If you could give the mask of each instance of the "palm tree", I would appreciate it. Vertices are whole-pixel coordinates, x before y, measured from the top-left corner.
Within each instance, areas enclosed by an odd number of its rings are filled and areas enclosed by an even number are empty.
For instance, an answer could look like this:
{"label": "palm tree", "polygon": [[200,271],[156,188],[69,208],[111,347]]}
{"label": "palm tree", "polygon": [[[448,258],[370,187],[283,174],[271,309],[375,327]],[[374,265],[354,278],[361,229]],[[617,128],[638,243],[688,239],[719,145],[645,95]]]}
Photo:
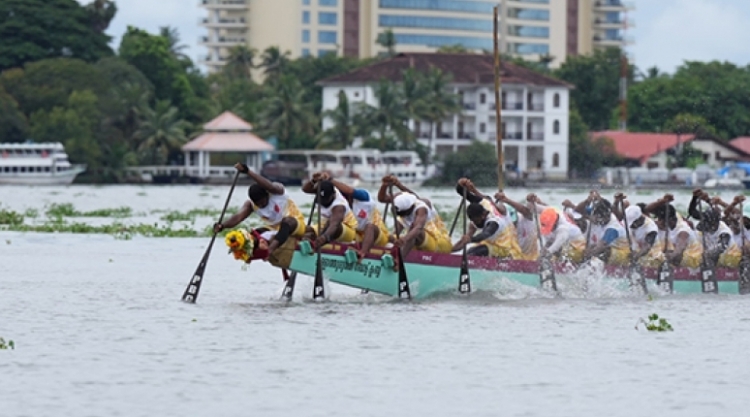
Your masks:
{"label": "palm tree", "polygon": [[262,106],[264,109],[260,116],[263,134],[268,136],[273,135],[277,137],[280,148],[288,148],[299,145],[302,140],[314,137],[318,122],[313,112],[312,105],[304,100],[304,90],[299,80],[290,75],[281,75],[278,81],[268,87],[270,91]]}
{"label": "palm tree", "polygon": [[376,42],[383,47],[387,49],[389,58],[396,55],[395,47],[396,45],[396,39],[392,29],[388,28],[383,32],[378,35]]}
{"label": "palm tree", "polygon": [[320,134],[318,148],[345,149],[352,144],[355,134],[355,127],[354,118],[345,92],[343,90],[338,93],[338,103],[337,108],[323,112],[323,117],[329,117],[335,125]]}
{"label": "palm tree", "polygon": [[396,137],[403,145],[410,144],[413,140],[413,135],[407,126],[409,116],[404,105],[403,92],[388,80],[382,79],[376,87],[375,95],[378,100],[378,106],[365,105],[360,109],[361,113],[357,117],[360,133],[366,136],[370,134],[374,131],[377,131],[381,150],[387,150],[389,137],[389,133],[393,133]]}
{"label": "palm tree", "polygon": [[462,108],[458,95],[447,92],[447,86],[451,79],[451,75],[433,67],[429,71],[425,77],[427,93],[426,101],[427,105],[426,115],[425,119],[430,122],[429,152],[432,154],[432,145],[435,137],[437,124],[449,116],[460,112]]}
{"label": "palm tree", "polygon": [[186,131],[189,127],[189,123],[179,117],[179,110],[166,100],[159,100],[153,109],[147,106],[139,108],[139,127],[134,136],[140,141],[137,149],[141,156],[141,162],[157,165],[165,164],[173,151],[177,151],[187,140]]}
{"label": "palm tree", "polygon": [[252,76],[251,72],[254,67],[253,62],[257,51],[244,45],[239,45],[230,49],[228,58],[226,64],[222,70],[223,74],[231,78],[245,78],[250,79]]}
{"label": "palm tree", "polygon": [[99,33],[103,33],[109,26],[117,11],[117,7],[114,1],[108,0],[95,0],[85,6],[85,10],[87,11],[92,28]]}
{"label": "palm tree", "polygon": [[261,62],[260,67],[264,67],[264,73],[268,80],[274,81],[277,80],[287,67],[290,61],[289,57],[291,52],[287,51],[282,54],[278,46],[272,46],[265,49],[261,57]]}
{"label": "palm tree", "polygon": [[180,43],[181,39],[180,38],[179,31],[176,27],[164,26],[160,28],[160,36],[166,39],[169,43],[169,49],[171,54],[176,58],[181,60],[189,58],[182,51],[188,47],[185,45]]}
{"label": "palm tree", "polygon": [[429,108],[428,101],[428,95],[429,91],[427,90],[424,76],[412,68],[408,68],[403,74],[402,88],[404,101],[404,106],[410,120],[415,123],[419,123],[424,120],[429,116],[428,112]]}

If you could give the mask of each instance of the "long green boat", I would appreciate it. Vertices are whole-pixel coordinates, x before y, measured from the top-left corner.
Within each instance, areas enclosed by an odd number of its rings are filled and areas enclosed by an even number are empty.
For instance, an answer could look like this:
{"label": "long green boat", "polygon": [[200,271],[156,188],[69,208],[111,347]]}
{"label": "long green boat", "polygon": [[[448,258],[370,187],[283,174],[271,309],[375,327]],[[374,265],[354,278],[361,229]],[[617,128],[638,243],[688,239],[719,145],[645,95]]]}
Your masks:
{"label": "long green boat", "polygon": [[[344,244],[330,244],[321,248],[321,264],[324,277],[334,283],[395,297],[399,297],[399,274],[393,267],[398,252],[389,248],[374,248],[359,264],[352,246]],[[411,298],[422,299],[441,293],[458,292],[462,255],[428,253],[414,250],[403,260]],[[498,279],[506,279],[525,286],[540,288],[539,263],[535,261],[501,260],[494,258],[468,256],[471,291],[496,290]],[[684,268],[674,268],[671,280],[672,293],[691,294],[706,292],[701,277],[701,271]],[[719,294],[747,294],[750,290],[750,282],[741,285],[737,269],[717,268],[715,274]],[[317,255],[304,241],[295,250],[287,269],[298,273],[315,276]],[[628,268],[607,266],[603,270],[604,279],[613,281],[615,287],[627,290],[632,287]],[[650,291],[663,294],[670,292],[663,283],[659,282],[659,271],[654,268],[642,268],[641,273]],[[566,279],[572,273],[570,264],[553,264],[555,274]]]}

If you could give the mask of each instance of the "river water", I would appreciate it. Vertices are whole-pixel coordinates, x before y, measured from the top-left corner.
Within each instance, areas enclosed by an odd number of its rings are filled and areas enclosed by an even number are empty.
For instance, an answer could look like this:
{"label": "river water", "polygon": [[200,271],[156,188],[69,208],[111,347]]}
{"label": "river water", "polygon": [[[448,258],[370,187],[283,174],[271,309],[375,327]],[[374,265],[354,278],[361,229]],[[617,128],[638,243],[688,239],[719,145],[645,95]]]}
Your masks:
{"label": "river water", "polygon": [[[292,304],[278,302],[282,284],[280,274],[266,263],[255,263],[245,271],[227,255],[222,241],[216,243],[197,305],[189,305],[178,301],[208,242],[208,238],[142,238],[120,240],[108,235],[43,234],[0,231],[0,337],[15,341],[16,350],[0,350],[0,416],[474,416],[746,416],[750,375],[746,357],[750,340],[750,298],[737,296],[676,296],[649,298],[606,292],[553,299],[510,291],[441,297],[420,302],[402,302],[331,284],[328,302],[310,302],[311,279],[300,278]],[[228,187],[108,187],[76,186],[24,188],[0,187],[0,207],[21,211],[69,201],[80,211],[125,206],[133,208],[133,222],[159,221],[153,210],[221,209]],[[668,319],[675,331],[656,334],[634,326],[653,312]],[[583,198],[583,191],[547,190],[538,193],[549,202]],[[458,204],[458,197],[448,191],[422,191],[447,209]],[[244,189],[237,189],[231,205],[240,206]],[[633,195],[636,199],[653,200],[660,193]],[[211,218],[196,219],[196,229],[211,224]],[[688,193],[678,195],[679,205],[687,205]],[[509,194],[520,199],[525,192],[516,189]]]}

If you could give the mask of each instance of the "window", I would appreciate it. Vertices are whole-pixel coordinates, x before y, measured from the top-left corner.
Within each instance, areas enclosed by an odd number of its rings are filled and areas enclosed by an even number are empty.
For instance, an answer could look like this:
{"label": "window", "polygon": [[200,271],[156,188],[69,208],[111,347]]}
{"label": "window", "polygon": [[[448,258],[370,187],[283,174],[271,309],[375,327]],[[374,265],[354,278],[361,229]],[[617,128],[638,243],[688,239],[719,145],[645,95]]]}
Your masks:
{"label": "window", "polygon": [[479,128],[480,133],[485,133],[486,131],[486,124],[484,123],[480,123]]}
{"label": "window", "polygon": [[302,57],[309,57],[310,55],[310,49],[308,48],[303,48],[301,53]]}
{"label": "window", "polygon": [[508,14],[509,17],[522,20],[536,20],[549,21],[549,10],[534,9],[510,8]]}
{"label": "window", "polygon": [[504,138],[506,137],[506,124],[507,123],[503,122],[501,124],[501,137]]}
{"label": "window", "polygon": [[323,57],[330,54],[334,54],[337,52],[334,50],[328,50],[322,49],[318,51],[318,57]]}
{"label": "window", "polygon": [[560,160],[559,162],[559,158],[560,159],[558,152],[553,154],[552,167],[555,168],[559,167]]}
{"label": "window", "polygon": [[509,26],[508,31],[509,35],[522,37],[543,38],[549,38],[549,27],[533,26]]}
{"label": "window", "polygon": [[486,102],[486,95],[485,93],[481,93],[480,96],[480,104],[485,104]]}
{"label": "window", "polygon": [[484,49],[491,50],[493,47],[493,41],[489,38],[480,38],[457,36],[433,35],[409,34],[395,34],[396,44],[411,45],[419,45],[438,48],[447,45],[461,45],[469,49]]}
{"label": "window", "polygon": [[464,123],[462,122],[458,122],[458,132],[459,136],[462,136],[464,132]]}
{"label": "window", "polygon": [[302,4],[305,5],[310,5],[310,0],[302,0]]}
{"label": "window", "polygon": [[479,1],[443,0],[379,0],[379,5],[381,8],[404,9],[433,10],[440,10],[464,12],[484,14],[490,14],[497,2]]}
{"label": "window", "polygon": [[517,43],[513,43],[508,45],[509,52],[520,54],[545,54],[549,53],[549,45],[545,44],[518,43]]}
{"label": "window", "polygon": [[302,31],[302,42],[305,43],[309,43],[310,41],[310,30],[305,29],[303,30]]}
{"label": "window", "polygon": [[303,11],[302,16],[302,23],[305,24],[309,24],[310,22],[310,12],[308,11]]}
{"label": "window", "polygon": [[322,6],[337,6],[337,0],[319,0],[319,5]]}
{"label": "window", "polygon": [[437,17],[415,16],[391,15],[380,15],[378,18],[380,27],[395,27],[418,28],[430,28],[446,30],[459,30],[486,32],[493,30],[493,24],[491,20],[470,19]]}
{"label": "window", "polygon": [[336,25],[337,23],[337,14],[332,12],[319,12],[318,15],[318,23],[321,25]]}
{"label": "window", "polygon": [[559,134],[560,132],[560,122],[557,120],[556,119],[553,123],[553,133],[555,134]]}
{"label": "window", "polygon": [[555,93],[553,97],[553,107],[558,108],[560,107],[560,97],[559,93]]}
{"label": "window", "polygon": [[359,98],[360,94],[358,91],[355,91],[354,93],[354,97],[357,98]]}
{"label": "window", "polygon": [[333,31],[319,31],[318,34],[318,43],[329,44],[336,44],[337,42],[337,32]]}

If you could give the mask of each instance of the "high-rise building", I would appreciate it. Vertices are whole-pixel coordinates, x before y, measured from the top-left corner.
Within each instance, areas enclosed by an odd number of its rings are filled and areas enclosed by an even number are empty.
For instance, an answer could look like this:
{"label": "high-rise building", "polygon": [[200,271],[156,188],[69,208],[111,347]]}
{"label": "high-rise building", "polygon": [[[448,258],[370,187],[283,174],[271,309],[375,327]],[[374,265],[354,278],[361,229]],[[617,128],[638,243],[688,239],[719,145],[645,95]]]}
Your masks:
{"label": "high-rise building", "polygon": [[553,66],[561,64],[566,56],[591,53],[596,47],[625,46],[630,42],[623,32],[633,23],[625,17],[633,5],[619,0],[501,0],[497,2],[473,0],[199,0],[209,15],[200,22],[209,30],[200,42],[208,48],[208,54],[199,60],[212,71],[224,64],[231,46],[242,45],[261,51],[270,46],[277,46],[283,51],[289,51],[293,57],[334,53],[347,56],[372,57],[386,51],[377,41],[379,35],[389,29],[393,30],[397,52],[431,52],[442,46],[460,45],[468,50],[493,50],[493,7],[501,5],[501,50],[533,59],[547,55],[554,57]]}

